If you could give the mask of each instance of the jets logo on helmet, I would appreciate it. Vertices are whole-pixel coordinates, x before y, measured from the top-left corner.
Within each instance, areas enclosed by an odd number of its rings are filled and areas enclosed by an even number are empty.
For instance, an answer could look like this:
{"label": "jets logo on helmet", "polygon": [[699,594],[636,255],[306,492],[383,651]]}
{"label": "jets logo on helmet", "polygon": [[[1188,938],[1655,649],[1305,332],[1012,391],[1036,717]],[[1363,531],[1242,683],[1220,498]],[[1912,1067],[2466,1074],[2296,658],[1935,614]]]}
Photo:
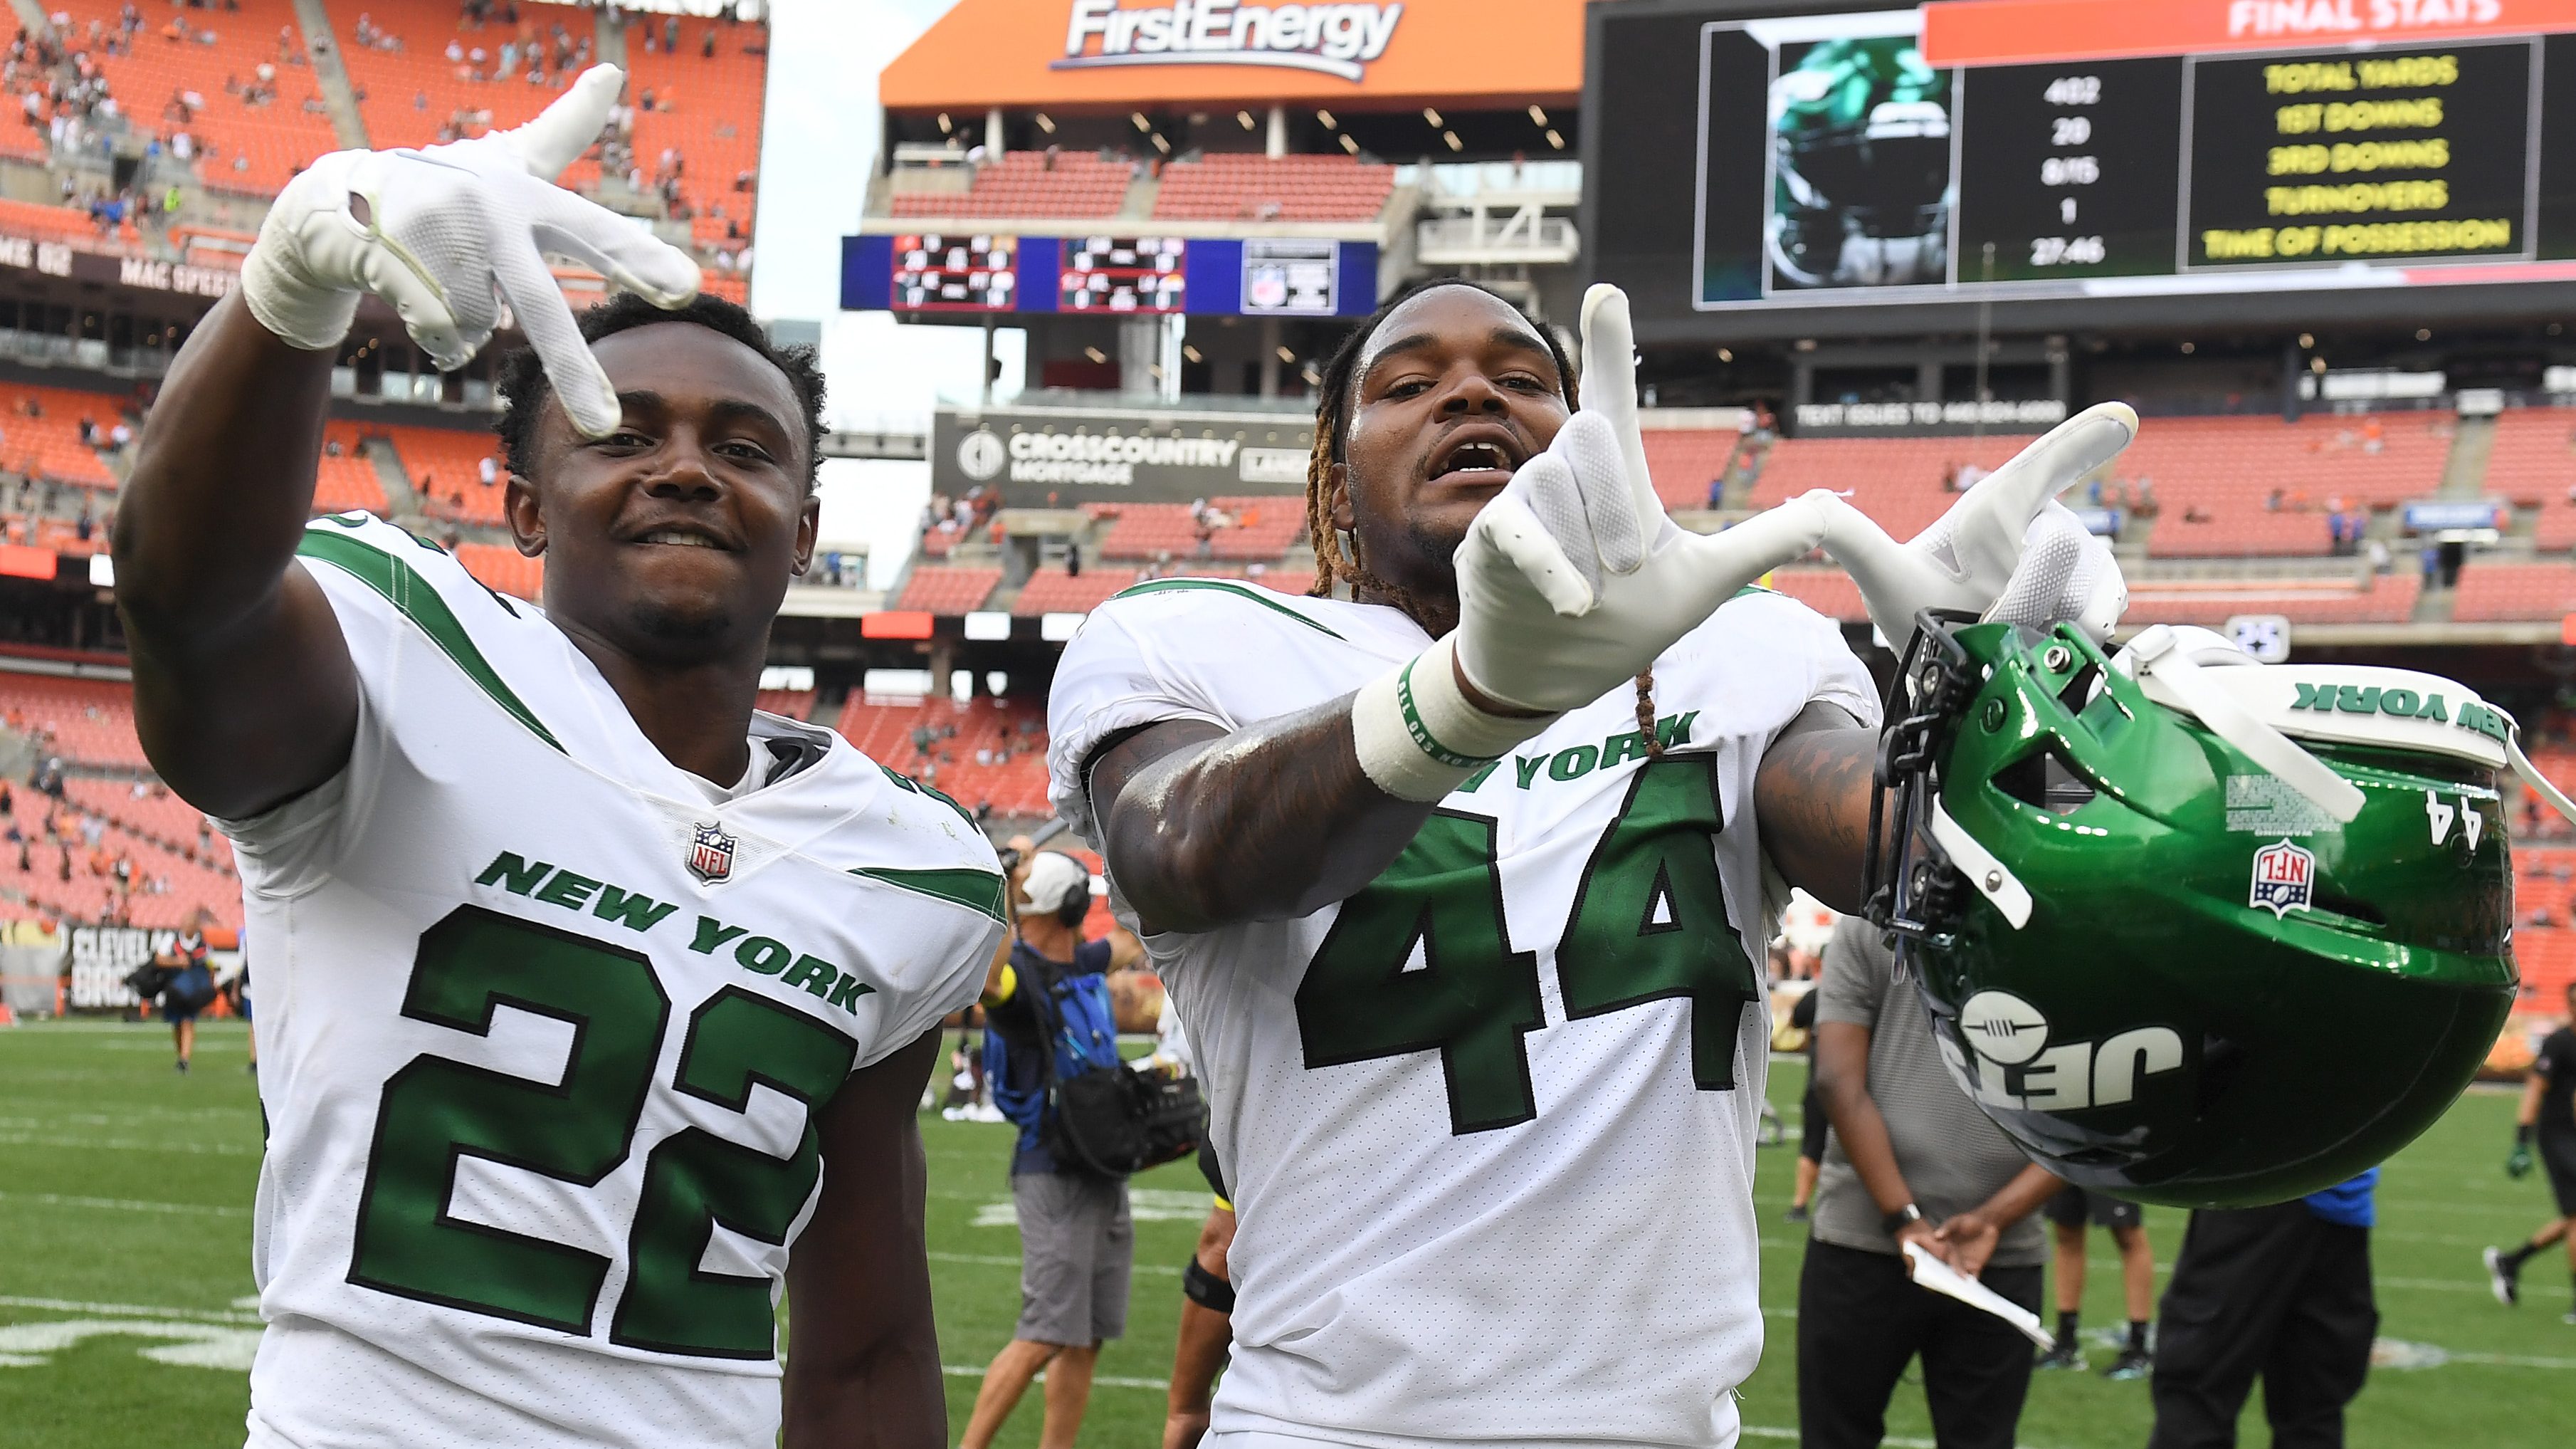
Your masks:
{"label": "jets logo on helmet", "polygon": [[2250,907],[2270,909],[2278,919],[2293,909],[2307,909],[2311,903],[2316,862],[2313,853],[2285,839],[2257,851],[2253,858]]}
{"label": "jets logo on helmet", "polygon": [[1972,995],[1960,1010],[1959,1025],[1963,1035],[1978,1054],[2003,1065],[2022,1065],[2038,1055],[2046,1044],[2049,1032],[2048,1021],[2033,1004],[2009,992],[1989,990]]}

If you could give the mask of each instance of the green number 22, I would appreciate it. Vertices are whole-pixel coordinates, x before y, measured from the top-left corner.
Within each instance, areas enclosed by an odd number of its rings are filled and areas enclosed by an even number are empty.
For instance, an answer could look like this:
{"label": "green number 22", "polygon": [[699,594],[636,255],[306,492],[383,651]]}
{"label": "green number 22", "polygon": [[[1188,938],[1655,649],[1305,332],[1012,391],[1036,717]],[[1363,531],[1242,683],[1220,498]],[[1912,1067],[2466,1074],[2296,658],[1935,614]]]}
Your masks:
{"label": "green number 22", "polygon": [[[403,1006],[404,1016],[485,1037],[501,1004],[570,1023],[575,1039],[560,1082],[552,1085],[422,1053],[385,1082],[358,1215],[349,1281],[367,1288],[586,1336],[612,1260],[572,1244],[456,1219],[449,1211],[460,1159],[474,1157],[593,1187],[627,1160],[671,1009],[647,958],[631,950],[465,905],[423,933]],[[674,1082],[677,1091],[742,1112],[756,1080],[803,1102],[807,1120],[793,1153],[784,1160],[692,1127],[665,1137],[650,1154],[627,1250],[628,1278],[610,1325],[614,1343],[699,1357],[766,1358],[775,1352],[768,1279],[708,1273],[699,1268],[715,1224],[754,1240],[780,1245],[818,1180],[821,1157],[813,1119],[849,1072],[856,1044],[812,1019],[736,986],[720,992],[691,1015]]]}
{"label": "green number 22", "polygon": [[[1536,1116],[1524,1036],[1545,1024],[1534,952],[1509,949],[1492,820],[1440,809],[1388,869],[1345,904],[1306,972],[1295,999],[1308,1069],[1434,1050],[1441,1052],[1453,1134],[1513,1126]],[[1561,993],[1569,1018],[1596,1017],[1656,999],[1691,999],[1694,1081],[1700,1090],[1732,1090],[1736,1033],[1744,1004],[1760,999],[1757,980],[1728,916],[1710,841],[1723,826],[1712,757],[1697,755],[1649,762],[1636,773],[1621,812],[1600,837],[1585,868],[1556,958]]]}

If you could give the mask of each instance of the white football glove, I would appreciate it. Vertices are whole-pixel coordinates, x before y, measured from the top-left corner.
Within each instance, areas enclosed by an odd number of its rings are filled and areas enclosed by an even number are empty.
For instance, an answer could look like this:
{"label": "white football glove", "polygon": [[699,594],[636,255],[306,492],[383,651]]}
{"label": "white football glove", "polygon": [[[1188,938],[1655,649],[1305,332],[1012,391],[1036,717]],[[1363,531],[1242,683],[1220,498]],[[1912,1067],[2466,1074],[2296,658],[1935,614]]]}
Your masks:
{"label": "white football glove", "polygon": [[583,340],[542,253],[564,254],[663,307],[684,306],[698,291],[700,271],[687,255],[655,238],[644,227],[554,185],[551,179],[595,142],[624,83],[620,69],[602,64],[583,73],[564,96],[520,128],[430,148],[326,153],[288,184],[274,203],[243,269],[244,300],[261,323],[290,345],[309,350],[333,349],[349,331],[361,293],[375,294],[394,307],[413,338],[444,371],[459,368],[490,339],[500,321],[499,298],[506,298],[574,426],[589,437],[612,433],[621,417],[614,390]]}
{"label": "white football glove", "polygon": [[[1671,522],[1651,485],[1638,421],[1628,300],[1616,287],[1595,284],[1584,299],[1581,409],[1476,517],[1455,556],[1460,602],[1459,627],[1407,665],[1361,690],[1352,710],[1360,763],[1376,784],[1397,797],[1425,802],[1443,797],[1470,771],[1545,729],[1558,713],[1593,702],[1636,675],[1753,579],[1816,548],[1827,524],[1829,494],[1811,493],[1714,535],[1694,535]],[[1467,702],[1452,673],[1452,658],[1476,692],[1534,716],[1496,716]]]}
{"label": "white football glove", "polygon": [[1877,524],[1839,498],[1832,498],[1824,547],[1854,580],[1879,631],[1901,655],[1914,633],[1916,612],[1927,607],[1974,612],[1987,621],[2007,621],[2038,627],[2071,620],[2097,641],[2106,637],[2126,606],[2125,584],[2108,544],[2089,533],[2057,496],[2113,459],[2133,441],[2139,424],[2132,408],[2116,402],[2097,405],[2061,424],[1976,484],[1938,520],[1907,544],[1897,545]]}

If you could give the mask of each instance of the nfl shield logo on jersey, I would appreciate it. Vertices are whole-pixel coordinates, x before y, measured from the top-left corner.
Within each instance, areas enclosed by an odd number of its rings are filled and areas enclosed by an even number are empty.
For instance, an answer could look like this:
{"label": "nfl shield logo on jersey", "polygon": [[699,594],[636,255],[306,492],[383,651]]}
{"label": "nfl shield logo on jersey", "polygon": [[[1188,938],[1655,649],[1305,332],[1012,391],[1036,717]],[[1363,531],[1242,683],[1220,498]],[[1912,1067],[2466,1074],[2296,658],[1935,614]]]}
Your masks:
{"label": "nfl shield logo on jersey", "polygon": [[2253,857],[2250,906],[2271,909],[2278,919],[2291,908],[2308,908],[2312,898],[2315,858],[2312,852],[2285,839],[2259,850]]}
{"label": "nfl shield logo on jersey", "polygon": [[687,863],[691,872],[704,882],[712,884],[723,881],[729,877],[733,865],[737,840],[718,823],[696,825]]}

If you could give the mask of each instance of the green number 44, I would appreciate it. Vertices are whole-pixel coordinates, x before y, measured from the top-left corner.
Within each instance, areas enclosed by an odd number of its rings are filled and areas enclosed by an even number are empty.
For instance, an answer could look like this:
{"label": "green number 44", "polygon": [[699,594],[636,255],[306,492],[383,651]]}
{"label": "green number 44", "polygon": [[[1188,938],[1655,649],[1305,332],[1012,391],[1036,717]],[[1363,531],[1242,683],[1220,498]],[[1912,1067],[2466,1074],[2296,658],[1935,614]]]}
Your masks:
{"label": "green number 44", "polygon": [[[1535,953],[1509,949],[1492,820],[1440,809],[1384,874],[1345,902],[1295,995],[1305,1062],[1310,1069],[1433,1050],[1441,1053],[1454,1134],[1513,1126],[1536,1117],[1525,1036],[1545,1024]],[[1723,824],[1712,756],[1649,761],[1634,777],[1624,807],[1593,847],[1556,955],[1560,991],[1569,1018],[1592,1018],[1657,999],[1687,997],[1692,1003],[1693,1076],[1701,1090],[1731,1090],[1741,1008],[1759,998],[1759,982],[1728,915],[1711,843]]]}
{"label": "green number 44", "polygon": [[[472,1156],[589,1188],[627,1161],[670,1015],[670,1002],[643,954],[467,905],[423,933],[403,1006],[404,1016],[485,1037],[501,1004],[570,1023],[575,1039],[560,1082],[548,1084],[422,1053],[385,1082],[358,1214],[349,1282],[377,1290],[586,1337],[612,1262],[608,1256],[553,1239],[460,1220],[450,1212],[460,1159]],[[774,1320],[767,1278],[707,1273],[699,1266],[716,1224],[757,1241],[780,1245],[821,1174],[815,1117],[850,1071],[856,1043],[807,1016],[739,987],[728,987],[691,1014],[673,1087],[740,1113],[756,1080],[803,1102],[807,1120],[793,1153],[782,1159],[692,1127],[664,1137],[645,1160],[641,1198],[625,1253],[629,1272],[609,1329],[612,1342],[696,1357],[765,1358],[774,1354]]]}

